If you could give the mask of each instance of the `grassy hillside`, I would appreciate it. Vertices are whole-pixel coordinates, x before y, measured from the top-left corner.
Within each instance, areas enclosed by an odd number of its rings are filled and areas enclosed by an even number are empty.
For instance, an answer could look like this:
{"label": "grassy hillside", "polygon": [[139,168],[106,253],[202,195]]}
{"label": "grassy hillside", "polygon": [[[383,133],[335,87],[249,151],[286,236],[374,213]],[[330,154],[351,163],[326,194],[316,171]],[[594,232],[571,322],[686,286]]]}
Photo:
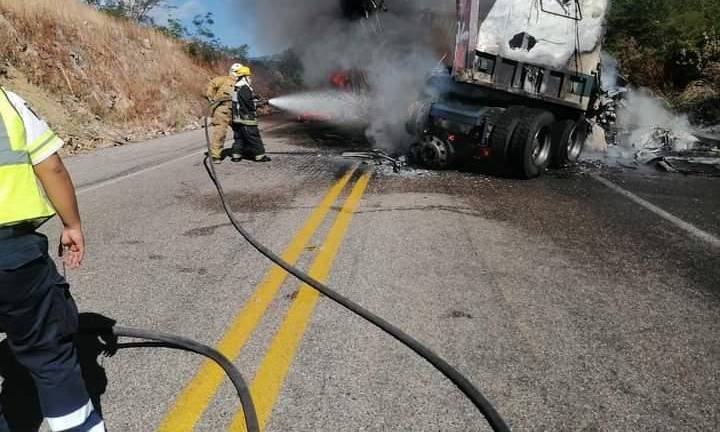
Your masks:
{"label": "grassy hillside", "polygon": [[206,82],[215,72],[194,62],[183,50],[180,42],[169,38],[154,30],[109,17],[76,0],[0,0],[0,84],[21,94],[70,142],[69,152],[147,136],[149,132],[173,131],[197,124],[205,105],[202,95]]}

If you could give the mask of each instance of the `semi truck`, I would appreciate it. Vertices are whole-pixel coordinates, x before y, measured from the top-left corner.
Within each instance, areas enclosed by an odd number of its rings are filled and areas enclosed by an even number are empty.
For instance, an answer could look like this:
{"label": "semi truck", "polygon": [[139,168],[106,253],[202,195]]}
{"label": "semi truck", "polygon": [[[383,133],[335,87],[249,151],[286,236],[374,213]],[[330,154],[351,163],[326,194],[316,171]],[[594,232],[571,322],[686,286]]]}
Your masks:
{"label": "semi truck", "polygon": [[577,162],[583,150],[600,93],[600,60],[606,17],[609,10],[609,0],[457,0],[455,55],[430,77],[426,94],[412,108],[407,128],[417,139],[411,150],[412,157],[421,164],[434,169],[444,169],[469,162],[478,162],[502,174],[528,179],[542,175],[548,167],[560,167]]}

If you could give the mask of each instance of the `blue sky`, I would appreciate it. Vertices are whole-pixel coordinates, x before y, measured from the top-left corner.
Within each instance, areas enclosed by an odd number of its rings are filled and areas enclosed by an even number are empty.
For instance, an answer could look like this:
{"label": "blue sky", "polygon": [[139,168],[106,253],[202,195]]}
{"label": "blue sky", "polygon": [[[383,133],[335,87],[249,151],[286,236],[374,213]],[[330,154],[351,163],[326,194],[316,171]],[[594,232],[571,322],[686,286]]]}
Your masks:
{"label": "blue sky", "polygon": [[258,52],[254,38],[255,33],[254,22],[251,14],[243,14],[238,0],[170,0],[169,3],[177,8],[172,10],[157,11],[155,15],[156,20],[161,23],[170,15],[180,19],[191,28],[193,17],[199,14],[203,15],[208,12],[212,12],[215,20],[214,31],[223,44],[230,46],[238,46],[246,43],[251,46],[251,55],[256,56],[268,53]]}

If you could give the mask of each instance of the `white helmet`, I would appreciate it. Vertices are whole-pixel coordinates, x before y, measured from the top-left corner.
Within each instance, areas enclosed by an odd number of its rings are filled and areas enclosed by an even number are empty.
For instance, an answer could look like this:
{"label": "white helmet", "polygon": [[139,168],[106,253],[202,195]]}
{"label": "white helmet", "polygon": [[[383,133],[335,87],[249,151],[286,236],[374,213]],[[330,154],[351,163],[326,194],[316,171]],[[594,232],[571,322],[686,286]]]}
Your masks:
{"label": "white helmet", "polygon": [[239,63],[235,63],[230,67],[229,74],[236,77],[239,77],[239,74],[240,70],[244,67],[243,65]]}

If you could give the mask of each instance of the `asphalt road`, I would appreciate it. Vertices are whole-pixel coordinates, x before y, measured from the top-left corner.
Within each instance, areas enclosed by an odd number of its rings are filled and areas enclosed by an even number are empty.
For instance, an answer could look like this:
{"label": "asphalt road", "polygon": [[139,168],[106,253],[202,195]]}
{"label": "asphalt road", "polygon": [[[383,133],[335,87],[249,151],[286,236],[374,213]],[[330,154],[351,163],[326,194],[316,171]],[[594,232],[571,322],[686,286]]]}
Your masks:
{"label": "asphalt road", "polygon": [[[262,241],[331,286],[416,336],[466,374],[487,396],[516,431],[712,431],[720,429],[720,246],[720,180],[591,168],[555,173],[534,181],[517,181],[468,172],[393,172],[340,158],[339,152],[361,145],[357,136],[305,125],[273,123],[265,135],[269,151],[277,153],[272,164],[225,163],[218,168],[237,216]],[[68,159],[67,163],[78,185],[89,250],[84,268],[69,275],[80,310],[113,319],[123,325],[179,334],[218,347],[232,358],[251,383],[266,431],[488,431],[481,416],[446,379],[392,339],[281,273],[241,241],[227,221],[201,163],[202,134],[190,133]],[[103,344],[86,339],[81,346],[90,388],[99,395],[106,421],[111,431],[241,431],[238,403],[228,382],[202,360],[184,352],[123,346],[111,357],[102,356]],[[45,230],[57,237],[56,223]]]}

